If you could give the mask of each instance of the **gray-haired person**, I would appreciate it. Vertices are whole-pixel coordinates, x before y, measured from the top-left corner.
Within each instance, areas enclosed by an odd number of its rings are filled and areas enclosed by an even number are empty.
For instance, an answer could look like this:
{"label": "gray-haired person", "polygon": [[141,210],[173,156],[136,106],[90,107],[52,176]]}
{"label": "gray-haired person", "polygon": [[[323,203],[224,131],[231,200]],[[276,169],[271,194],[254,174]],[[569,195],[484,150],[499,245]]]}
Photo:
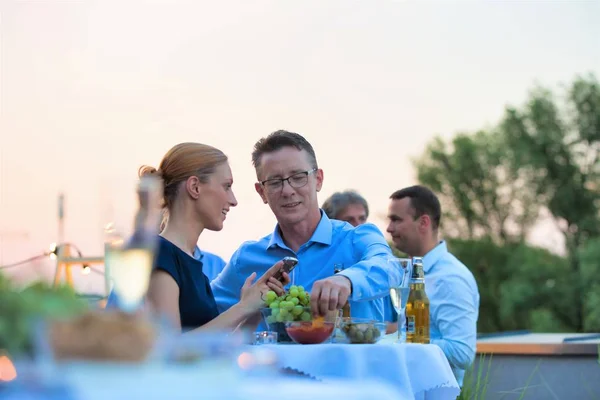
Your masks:
{"label": "gray-haired person", "polygon": [[323,203],[322,208],[330,219],[334,219],[348,222],[355,227],[366,222],[369,215],[369,209],[367,201],[358,193],[353,190],[348,190],[343,192],[337,192],[332,195]]}
{"label": "gray-haired person", "polygon": [[[353,227],[366,223],[369,215],[369,207],[367,201],[356,190],[347,190],[342,192],[337,192],[330,196],[322,205],[322,209],[329,218],[349,222]],[[388,324],[387,332],[390,333],[397,331],[397,315],[389,297],[384,301],[384,319]]]}

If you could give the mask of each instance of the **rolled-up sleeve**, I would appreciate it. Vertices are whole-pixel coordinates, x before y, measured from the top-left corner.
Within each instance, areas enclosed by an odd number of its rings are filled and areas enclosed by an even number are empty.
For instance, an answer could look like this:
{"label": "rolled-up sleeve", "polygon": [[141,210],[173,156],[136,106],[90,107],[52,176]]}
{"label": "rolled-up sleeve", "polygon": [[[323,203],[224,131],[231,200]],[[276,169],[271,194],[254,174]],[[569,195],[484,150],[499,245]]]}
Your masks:
{"label": "rolled-up sleeve", "polygon": [[358,226],[352,232],[353,237],[352,241],[354,257],[360,261],[339,273],[339,274],[347,277],[352,283],[352,288],[351,301],[369,301],[389,295],[389,287],[399,284],[400,278],[399,272],[394,268],[394,264],[389,261],[393,258],[392,252],[383,235],[375,225],[369,223]]}
{"label": "rolled-up sleeve", "polygon": [[232,256],[229,262],[225,266],[222,271],[211,283],[211,287],[219,312],[222,313],[238,302],[240,298],[240,292],[244,282],[244,280],[238,272],[237,263],[241,249],[238,249]]}
{"label": "rolled-up sleeve", "polygon": [[446,356],[451,366],[466,370],[474,361],[476,350],[476,344],[478,309],[478,294],[467,281],[458,276],[451,279],[445,279],[435,283],[439,286],[436,289],[440,303],[436,310],[435,315],[430,316],[436,323],[442,338],[432,340],[431,343],[439,346]]}

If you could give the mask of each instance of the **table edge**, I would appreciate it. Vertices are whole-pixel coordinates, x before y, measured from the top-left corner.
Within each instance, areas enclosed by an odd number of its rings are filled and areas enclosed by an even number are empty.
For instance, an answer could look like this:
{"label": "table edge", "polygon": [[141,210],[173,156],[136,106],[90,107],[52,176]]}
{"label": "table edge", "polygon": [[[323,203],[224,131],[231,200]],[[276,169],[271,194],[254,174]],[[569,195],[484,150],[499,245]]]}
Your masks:
{"label": "table edge", "polygon": [[598,356],[598,344],[594,343],[547,343],[543,344],[539,343],[495,343],[477,342],[477,354],[534,355],[563,356]]}

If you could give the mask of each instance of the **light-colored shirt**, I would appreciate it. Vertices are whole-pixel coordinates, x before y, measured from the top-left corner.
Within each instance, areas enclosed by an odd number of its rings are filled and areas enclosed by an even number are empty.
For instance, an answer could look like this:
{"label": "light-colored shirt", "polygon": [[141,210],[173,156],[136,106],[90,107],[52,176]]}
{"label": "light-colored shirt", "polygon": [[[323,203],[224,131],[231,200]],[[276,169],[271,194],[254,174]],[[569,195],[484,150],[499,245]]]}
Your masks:
{"label": "light-colored shirt", "polygon": [[202,262],[202,269],[204,273],[210,281],[214,280],[221,272],[225,268],[226,262],[222,258],[215,254],[206,251],[202,251],[196,246],[194,253],[194,258]]}
{"label": "light-colored shirt", "polygon": [[430,301],[430,335],[431,343],[439,346],[446,356],[458,382],[462,386],[465,370],[469,368],[474,361],[476,350],[477,323],[480,298],[476,281],[473,275],[466,266],[448,251],[445,241],[441,241],[438,245],[423,257],[423,264],[425,276],[425,285],[426,293]]}
{"label": "light-colored shirt", "polygon": [[[202,262],[202,272],[208,277],[209,281],[213,281],[223,269],[226,263],[221,257],[206,251],[201,251],[199,247],[196,246],[193,253],[193,258]],[[110,309],[118,308],[119,302],[117,294],[112,289],[107,299],[107,303],[105,308]]]}
{"label": "light-colored shirt", "polygon": [[390,296],[388,296],[384,298],[384,321],[387,322],[398,322],[398,316],[397,312],[396,312],[392,302]]}
{"label": "light-colored shirt", "polygon": [[[309,293],[315,281],[333,276],[336,265],[341,265],[343,270],[339,274],[346,276],[352,282],[352,291],[349,304],[352,316],[382,320],[384,315],[383,297],[389,294],[390,285],[399,283],[399,275],[389,260],[393,255],[383,235],[375,225],[367,223],[354,228],[348,223],[330,219],[321,211],[321,219],[311,238],[294,253],[284,242],[277,225],[272,233],[257,241],[244,242],[233,255],[221,274],[211,283],[212,289],[220,311],[224,311],[239,301],[241,288],[245,280],[252,272],[256,272],[259,277],[278,261],[287,256],[294,256],[300,261],[290,275],[291,285],[302,285]],[[266,329],[263,320],[258,329]]]}

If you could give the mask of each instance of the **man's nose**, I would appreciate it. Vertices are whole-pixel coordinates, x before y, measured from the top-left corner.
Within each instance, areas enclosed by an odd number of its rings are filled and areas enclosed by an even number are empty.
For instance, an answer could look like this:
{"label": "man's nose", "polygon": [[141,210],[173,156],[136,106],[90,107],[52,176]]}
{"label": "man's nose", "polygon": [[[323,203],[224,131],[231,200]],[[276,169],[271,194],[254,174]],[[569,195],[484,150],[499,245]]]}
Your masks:
{"label": "man's nose", "polygon": [[289,181],[286,180],[282,182],[283,187],[282,185],[281,193],[284,195],[290,195],[294,193],[295,193],[295,189],[290,185]]}

